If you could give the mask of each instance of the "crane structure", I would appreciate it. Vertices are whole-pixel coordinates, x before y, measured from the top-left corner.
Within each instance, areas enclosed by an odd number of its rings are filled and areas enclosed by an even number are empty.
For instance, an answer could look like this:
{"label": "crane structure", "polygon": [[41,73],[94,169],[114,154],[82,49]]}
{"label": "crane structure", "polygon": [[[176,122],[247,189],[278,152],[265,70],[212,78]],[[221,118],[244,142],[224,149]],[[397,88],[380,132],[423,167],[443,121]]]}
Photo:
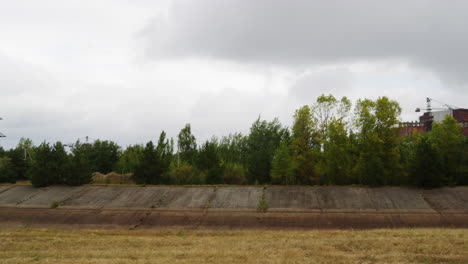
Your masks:
{"label": "crane structure", "polygon": [[[430,131],[432,128],[432,123],[435,121],[440,121],[446,116],[444,115],[449,115],[453,116],[453,110],[458,109],[460,109],[458,107],[441,102],[432,98],[427,97],[426,100],[426,108],[416,108],[415,112],[421,112],[421,110],[425,110],[426,111],[420,118],[420,122],[423,123],[426,131]],[[444,107],[441,108],[433,108],[432,105],[432,101],[434,101],[438,103]],[[435,112],[432,110],[441,110]]]}
{"label": "crane structure", "polygon": [[[447,115],[453,117],[462,128],[462,132],[464,136],[468,136],[468,109],[458,107],[438,101],[434,99],[427,97],[426,100],[426,107],[419,107],[415,109],[415,112],[420,112],[424,111],[424,113],[419,117],[419,121],[411,122],[401,122],[399,125],[399,134],[403,136],[412,135],[416,131],[431,131],[433,122],[440,122],[444,120]],[[443,107],[433,107],[432,102],[436,102]]]}

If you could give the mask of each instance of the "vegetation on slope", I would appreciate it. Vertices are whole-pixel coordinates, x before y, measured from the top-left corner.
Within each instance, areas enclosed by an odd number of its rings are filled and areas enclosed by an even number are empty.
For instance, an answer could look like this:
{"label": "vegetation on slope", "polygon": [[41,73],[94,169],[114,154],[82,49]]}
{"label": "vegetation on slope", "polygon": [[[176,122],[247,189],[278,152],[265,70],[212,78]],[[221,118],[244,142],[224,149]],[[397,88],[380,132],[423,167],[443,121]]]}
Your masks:
{"label": "vegetation on slope", "polygon": [[189,123],[182,129],[177,138],[177,145],[162,131],[157,143],[149,142],[145,145],[133,145],[123,149],[114,142],[97,140],[90,144],[77,141],[69,152],[59,141],[52,145],[45,142],[35,147],[29,139],[22,139],[16,148],[6,151],[0,148],[0,182],[13,182],[19,179],[30,179],[34,186],[45,186],[53,184],[81,185],[91,182],[91,172],[107,173],[114,170],[120,173],[133,173],[135,182],[139,184],[239,184],[342,185],[354,184],[378,186],[393,185],[413,185],[432,188],[441,186],[468,185],[468,139],[462,136],[461,128],[450,115],[442,123],[434,123],[432,131],[426,133],[422,132],[406,137],[399,136],[399,119],[401,109],[398,103],[386,97],[381,97],[375,100],[363,99],[357,101],[353,113],[351,102],[345,97],[338,99],[331,95],[321,95],[312,105],[299,108],[295,113],[292,128],[284,127],[277,118],[270,121],[257,118],[252,125],[248,135],[234,133],[219,139],[215,137],[198,146]]}

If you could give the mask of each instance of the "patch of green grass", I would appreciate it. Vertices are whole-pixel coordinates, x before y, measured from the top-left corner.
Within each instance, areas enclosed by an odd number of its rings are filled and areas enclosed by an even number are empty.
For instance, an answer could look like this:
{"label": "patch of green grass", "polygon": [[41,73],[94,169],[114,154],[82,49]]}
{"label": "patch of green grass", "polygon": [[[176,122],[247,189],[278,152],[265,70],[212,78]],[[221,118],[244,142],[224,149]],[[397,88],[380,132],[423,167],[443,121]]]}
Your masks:
{"label": "patch of green grass", "polygon": [[267,201],[263,199],[259,201],[258,208],[257,206],[258,211],[262,212],[266,212],[268,210],[269,206],[267,202],[265,202]]}
{"label": "patch of green grass", "polygon": [[50,208],[57,208],[60,204],[60,202],[58,201],[53,201],[50,206]]}

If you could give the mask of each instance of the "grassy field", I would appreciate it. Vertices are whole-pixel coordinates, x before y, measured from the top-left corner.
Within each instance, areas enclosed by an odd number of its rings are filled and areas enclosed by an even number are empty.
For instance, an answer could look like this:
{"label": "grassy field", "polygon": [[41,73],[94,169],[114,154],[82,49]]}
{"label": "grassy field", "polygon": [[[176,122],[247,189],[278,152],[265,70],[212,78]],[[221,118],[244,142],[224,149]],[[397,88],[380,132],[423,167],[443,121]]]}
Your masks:
{"label": "grassy field", "polygon": [[137,231],[119,230],[64,230],[42,229],[0,229],[0,263],[184,263],[468,263],[468,229],[391,229],[355,231],[351,230],[276,231],[221,231],[199,230],[188,231],[166,230],[141,230]]}

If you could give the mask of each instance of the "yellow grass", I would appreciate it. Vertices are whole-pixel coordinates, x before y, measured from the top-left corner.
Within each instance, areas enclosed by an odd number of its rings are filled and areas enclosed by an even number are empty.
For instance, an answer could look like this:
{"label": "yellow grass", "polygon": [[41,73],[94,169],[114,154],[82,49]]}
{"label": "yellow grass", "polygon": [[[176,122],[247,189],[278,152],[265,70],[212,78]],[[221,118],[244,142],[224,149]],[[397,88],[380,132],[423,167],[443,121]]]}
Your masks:
{"label": "yellow grass", "polygon": [[194,230],[190,231],[174,230],[143,230],[139,231],[117,230],[63,230],[41,229],[0,229],[0,263],[158,263],[366,263],[468,263],[468,229],[391,229],[356,231],[330,230],[296,231],[224,231]]}

